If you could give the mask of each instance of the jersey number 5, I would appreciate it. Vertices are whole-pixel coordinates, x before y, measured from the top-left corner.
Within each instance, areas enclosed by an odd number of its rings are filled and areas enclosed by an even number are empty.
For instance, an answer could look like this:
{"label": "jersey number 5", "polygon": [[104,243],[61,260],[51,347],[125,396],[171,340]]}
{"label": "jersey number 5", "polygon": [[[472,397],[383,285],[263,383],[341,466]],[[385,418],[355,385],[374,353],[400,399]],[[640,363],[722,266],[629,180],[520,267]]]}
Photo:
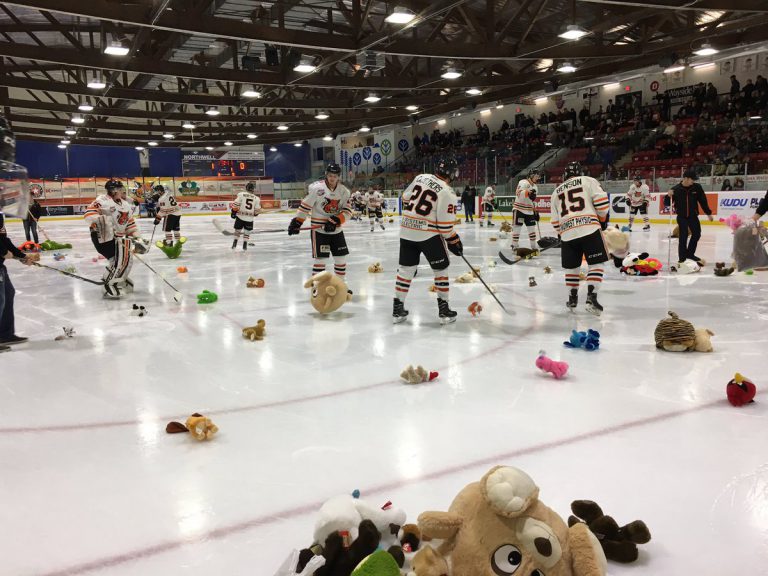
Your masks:
{"label": "jersey number 5", "polygon": [[567,215],[570,212],[579,212],[585,209],[585,202],[583,197],[576,195],[582,192],[582,188],[573,188],[567,191],[563,191],[557,195],[560,201],[560,217]]}
{"label": "jersey number 5", "polygon": [[251,198],[247,198],[245,202],[245,208],[247,211],[251,211],[253,208],[253,201]]}
{"label": "jersey number 5", "polygon": [[427,216],[431,213],[438,198],[436,193],[433,191],[428,189],[424,190],[418,185],[413,188],[410,198],[404,205],[404,211],[413,211],[417,214],[423,216]]}

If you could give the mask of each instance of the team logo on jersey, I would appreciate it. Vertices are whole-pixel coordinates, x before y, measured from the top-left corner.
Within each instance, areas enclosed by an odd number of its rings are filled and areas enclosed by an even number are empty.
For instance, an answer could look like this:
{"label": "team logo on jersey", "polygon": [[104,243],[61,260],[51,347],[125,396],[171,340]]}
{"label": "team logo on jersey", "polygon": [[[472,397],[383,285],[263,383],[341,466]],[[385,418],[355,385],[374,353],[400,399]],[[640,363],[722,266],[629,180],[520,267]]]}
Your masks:
{"label": "team logo on jersey", "polygon": [[323,212],[330,214],[338,214],[340,207],[340,199],[327,199],[323,205]]}

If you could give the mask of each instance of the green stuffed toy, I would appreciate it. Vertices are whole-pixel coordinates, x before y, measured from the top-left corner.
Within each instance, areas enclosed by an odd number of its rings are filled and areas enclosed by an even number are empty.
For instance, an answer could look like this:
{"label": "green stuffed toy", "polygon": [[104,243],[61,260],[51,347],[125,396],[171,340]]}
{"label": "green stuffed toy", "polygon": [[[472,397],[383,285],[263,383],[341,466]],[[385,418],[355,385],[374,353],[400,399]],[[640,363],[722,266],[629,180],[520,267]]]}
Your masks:
{"label": "green stuffed toy", "polygon": [[400,568],[392,554],[383,550],[378,550],[364,558],[352,572],[350,576],[400,576]]}
{"label": "green stuffed toy", "polygon": [[44,251],[49,251],[65,249],[71,249],[73,244],[65,243],[59,243],[51,240],[47,240],[40,244],[41,249]]}
{"label": "green stuffed toy", "polygon": [[174,259],[178,258],[181,254],[183,244],[188,240],[184,237],[182,237],[174,244],[167,244],[163,241],[156,242],[156,246],[162,250],[170,259]]}
{"label": "green stuffed toy", "polygon": [[202,304],[215,303],[218,299],[218,295],[215,293],[204,289],[201,293],[197,295],[198,303]]}

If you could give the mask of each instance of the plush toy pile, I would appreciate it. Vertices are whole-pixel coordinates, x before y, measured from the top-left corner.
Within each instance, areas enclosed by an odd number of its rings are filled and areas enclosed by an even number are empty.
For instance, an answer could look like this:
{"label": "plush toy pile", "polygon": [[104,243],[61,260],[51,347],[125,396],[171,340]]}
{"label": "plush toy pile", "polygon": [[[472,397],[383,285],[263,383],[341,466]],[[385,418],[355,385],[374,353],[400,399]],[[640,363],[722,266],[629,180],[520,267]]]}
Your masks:
{"label": "plush toy pile", "polygon": [[647,544],[651,538],[650,530],[642,520],[636,520],[620,527],[616,521],[610,516],[604,515],[602,510],[597,503],[587,500],[578,500],[571,503],[571,508],[573,515],[569,517],[567,524],[571,527],[581,522],[585,523],[597,538],[607,559],[615,562],[626,563],[634,562],[638,557],[638,544]]}
{"label": "plush toy pile", "polygon": [[571,335],[568,341],[562,343],[569,348],[582,348],[588,351],[593,351],[598,349],[600,344],[599,340],[600,336],[599,332],[589,329],[586,332],[573,330]]}
{"label": "plush toy pile", "polygon": [[185,266],[181,266],[177,267],[177,273],[188,273],[188,268]]}
{"label": "plush toy pile", "polygon": [[657,259],[649,257],[648,253],[629,253],[622,261],[622,265],[620,271],[623,274],[634,276],[652,276],[657,275],[662,268],[662,263]]}
{"label": "plush toy pile", "polygon": [[185,425],[174,421],[167,424],[166,431],[169,434],[175,434],[188,432],[196,440],[201,441],[211,439],[218,431],[218,427],[209,419],[198,413],[194,413],[186,420]]}
{"label": "plush toy pile", "polygon": [[616,267],[619,268],[623,265],[623,260],[629,253],[630,240],[628,234],[620,231],[618,226],[607,228],[603,233],[607,250],[609,254],[613,259]]}
{"label": "plush toy pile", "polygon": [[435,380],[439,375],[439,373],[435,371],[428,371],[421,366],[420,365],[414,368],[411,364],[400,374],[401,379],[410,384],[416,384]]}
{"label": "plush toy pile", "polygon": [[248,339],[252,341],[258,340],[259,341],[263,340],[266,334],[265,321],[266,320],[260,319],[255,326],[251,327],[247,327],[242,329],[242,333],[243,337]]}

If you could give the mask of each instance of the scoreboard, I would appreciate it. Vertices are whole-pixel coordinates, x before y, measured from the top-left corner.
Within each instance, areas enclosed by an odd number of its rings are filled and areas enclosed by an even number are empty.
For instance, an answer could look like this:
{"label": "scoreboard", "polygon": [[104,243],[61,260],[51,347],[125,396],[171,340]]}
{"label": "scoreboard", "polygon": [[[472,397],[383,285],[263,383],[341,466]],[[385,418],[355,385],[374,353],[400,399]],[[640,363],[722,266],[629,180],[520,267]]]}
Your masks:
{"label": "scoreboard", "polygon": [[264,153],[260,151],[222,151],[224,152],[184,153],[182,157],[183,176],[224,176],[247,177],[259,177],[265,175],[265,162]]}

